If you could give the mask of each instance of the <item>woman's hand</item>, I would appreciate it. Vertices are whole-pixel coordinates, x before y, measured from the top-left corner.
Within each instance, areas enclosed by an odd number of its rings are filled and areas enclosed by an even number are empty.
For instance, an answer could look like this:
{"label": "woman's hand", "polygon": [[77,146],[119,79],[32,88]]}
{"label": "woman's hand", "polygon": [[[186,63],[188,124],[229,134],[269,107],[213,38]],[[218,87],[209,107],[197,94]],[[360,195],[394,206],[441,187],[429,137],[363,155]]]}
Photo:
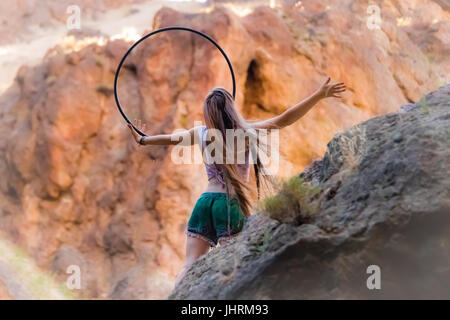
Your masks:
{"label": "woman's hand", "polygon": [[[131,124],[128,124],[128,128],[129,128],[133,137],[137,143],[139,143],[142,136],[135,130]],[[137,120],[135,121],[136,125],[135,127],[140,131],[144,133],[145,133],[146,125],[144,122],[143,124],[141,120]]]}
{"label": "woman's hand", "polygon": [[345,91],[346,89],[345,85],[344,83],[330,84],[331,77],[327,77],[329,78],[319,87],[318,92],[318,93],[321,98],[334,97],[338,98],[342,98],[341,93]]}

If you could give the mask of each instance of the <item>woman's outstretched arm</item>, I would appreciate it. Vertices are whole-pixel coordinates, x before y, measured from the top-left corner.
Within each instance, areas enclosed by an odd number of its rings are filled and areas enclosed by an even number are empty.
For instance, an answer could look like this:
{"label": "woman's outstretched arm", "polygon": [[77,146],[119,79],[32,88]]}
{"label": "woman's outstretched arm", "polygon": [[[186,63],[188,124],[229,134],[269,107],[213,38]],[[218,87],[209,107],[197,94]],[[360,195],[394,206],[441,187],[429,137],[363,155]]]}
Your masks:
{"label": "woman's outstretched arm", "polygon": [[[175,145],[181,142],[185,145],[193,145],[195,140],[194,137],[196,131],[194,127],[188,130],[178,132],[171,134],[163,134],[159,135],[147,136],[142,137],[133,127],[131,124],[128,124],[128,128],[130,129],[132,135],[136,142],[142,145]],[[142,132],[145,132],[147,126],[137,119],[136,124],[136,128]]]}
{"label": "woman's outstretched arm", "polygon": [[323,98],[332,97],[341,98],[341,93],[345,91],[345,86],[343,83],[331,84],[329,77],[312,95],[303,100],[297,104],[291,107],[278,116],[265,120],[257,122],[251,124],[253,128],[258,129],[280,129],[290,125],[294,123],[299,119],[305,115],[309,110]]}

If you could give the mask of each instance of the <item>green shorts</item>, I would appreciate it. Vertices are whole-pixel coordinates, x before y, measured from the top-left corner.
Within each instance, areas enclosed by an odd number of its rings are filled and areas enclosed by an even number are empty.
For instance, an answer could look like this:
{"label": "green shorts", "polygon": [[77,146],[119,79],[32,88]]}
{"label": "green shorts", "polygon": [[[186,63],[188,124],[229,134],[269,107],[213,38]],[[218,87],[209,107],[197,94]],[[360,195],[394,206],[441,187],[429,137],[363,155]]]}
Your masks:
{"label": "green shorts", "polygon": [[217,243],[241,232],[247,220],[239,206],[237,199],[233,198],[229,201],[230,205],[229,210],[229,215],[228,217],[227,198],[226,193],[207,193],[202,194],[198,200],[194,208],[188,223],[187,235],[203,239],[209,243],[213,247],[217,245]]}

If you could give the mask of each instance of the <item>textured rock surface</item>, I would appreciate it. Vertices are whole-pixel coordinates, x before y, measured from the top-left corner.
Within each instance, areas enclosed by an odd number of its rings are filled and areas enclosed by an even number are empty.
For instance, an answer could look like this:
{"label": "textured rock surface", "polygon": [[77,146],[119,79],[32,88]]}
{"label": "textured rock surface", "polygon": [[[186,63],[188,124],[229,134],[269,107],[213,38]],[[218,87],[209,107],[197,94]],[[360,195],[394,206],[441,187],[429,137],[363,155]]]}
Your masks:
{"label": "textured rock surface", "polygon": [[[170,161],[170,149],[161,147],[138,148],[131,139],[114,105],[112,86],[115,68],[130,44],[117,39],[102,46],[93,44],[78,52],[63,54],[59,47],[51,50],[39,67],[21,67],[14,84],[0,99],[0,204],[0,227],[10,239],[24,247],[40,266],[53,271],[62,281],[68,264],[80,263],[84,275],[82,297],[145,298],[164,297],[170,292],[174,277],[180,269],[184,253],[184,228],[195,200],[207,183],[202,165],[176,165]],[[303,1],[304,11],[290,5],[274,10],[264,6],[241,18],[226,10],[218,8],[209,13],[187,15],[165,8],[155,16],[153,28],[175,25],[185,25],[204,31],[219,42],[230,57],[237,76],[237,104],[244,115],[250,118],[264,118],[278,113],[312,92],[327,74],[348,84],[349,90],[343,101],[329,100],[322,102],[303,119],[281,134],[283,159],[279,174],[286,176],[297,172],[325,151],[326,145],[335,132],[372,116],[389,112],[437,87],[442,80],[439,73],[447,68],[449,57],[444,53],[449,40],[440,32],[449,26],[448,14],[437,5],[422,8],[420,12],[428,12],[439,20],[430,30],[429,21],[423,21],[421,38],[414,30],[397,26],[396,19],[408,11],[401,6],[384,5],[382,30],[373,31],[366,28],[366,6],[352,1],[344,1],[330,8],[318,1]],[[221,85],[231,89],[227,67],[219,53],[201,38],[174,32],[142,44],[127,62],[121,73],[119,94],[130,118],[141,118],[152,124],[149,134],[169,132],[176,128],[188,127],[201,118],[201,101],[212,86]],[[429,60],[425,52],[436,52],[436,60]]]}
{"label": "textured rock surface", "polygon": [[[214,250],[196,262],[185,278],[169,298],[176,299],[273,299],[440,298],[450,299],[450,85],[428,95],[419,103],[407,106],[398,112],[375,118],[358,125],[334,137],[330,142],[324,158],[316,162],[301,175],[322,190],[319,211],[310,223],[297,226],[279,223],[261,214],[253,215],[244,232],[231,243]],[[381,290],[368,290],[366,286],[367,275],[366,270],[369,265],[378,265],[381,269]]]}
{"label": "textured rock surface", "polygon": [[19,41],[26,37],[28,33],[33,32],[33,28],[50,28],[58,25],[65,24],[69,16],[73,15],[73,11],[67,12],[69,6],[77,5],[80,10],[80,18],[83,20],[89,18],[95,18],[100,14],[119,7],[126,4],[142,2],[144,0],[99,0],[95,1],[83,0],[60,0],[56,1],[48,0],[10,0],[0,2],[0,45],[8,44]]}

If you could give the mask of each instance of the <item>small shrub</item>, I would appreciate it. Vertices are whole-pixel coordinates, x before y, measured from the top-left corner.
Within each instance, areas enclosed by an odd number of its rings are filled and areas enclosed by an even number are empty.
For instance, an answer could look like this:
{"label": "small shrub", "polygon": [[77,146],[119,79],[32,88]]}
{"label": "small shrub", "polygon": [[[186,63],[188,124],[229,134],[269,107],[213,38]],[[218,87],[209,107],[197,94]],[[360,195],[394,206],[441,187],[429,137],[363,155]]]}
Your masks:
{"label": "small shrub", "polygon": [[272,236],[272,234],[270,230],[266,230],[261,240],[257,246],[256,247],[256,252],[260,254],[264,253],[267,250],[271,240]]}
{"label": "small shrub", "polygon": [[298,225],[309,221],[318,209],[318,201],[317,197],[320,192],[320,188],[314,187],[309,183],[305,182],[300,176],[295,176],[282,183],[281,189],[278,194],[266,198],[261,201],[258,208],[271,217],[271,218],[284,223],[290,223]]}
{"label": "small shrub", "polygon": [[418,104],[420,105],[425,114],[429,114],[430,110],[430,108],[428,104],[426,96],[424,96],[419,102]]}

